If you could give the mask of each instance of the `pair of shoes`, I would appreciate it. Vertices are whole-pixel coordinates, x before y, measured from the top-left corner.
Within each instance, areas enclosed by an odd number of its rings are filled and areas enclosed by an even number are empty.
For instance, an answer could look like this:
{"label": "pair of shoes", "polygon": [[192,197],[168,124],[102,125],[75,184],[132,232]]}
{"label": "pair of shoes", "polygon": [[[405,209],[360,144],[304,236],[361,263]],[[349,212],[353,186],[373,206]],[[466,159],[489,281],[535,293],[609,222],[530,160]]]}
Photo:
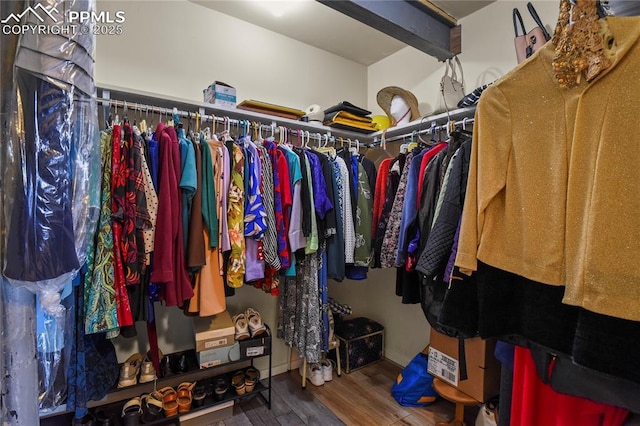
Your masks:
{"label": "pair of shoes", "polygon": [[[141,366],[140,373],[139,383],[145,383],[155,381],[158,377],[155,368],[151,359],[151,354],[149,350],[145,356]],[[159,351],[159,357],[162,361],[163,356],[162,351]]]}
{"label": "pair of shoes", "polygon": [[185,353],[170,355],[172,356],[166,355],[161,358],[160,365],[160,369],[161,377],[167,377],[176,374],[184,373],[189,371],[190,363],[188,353],[184,352]]}
{"label": "pair of shoes", "polygon": [[266,333],[266,327],[262,321],[260,313],[256,310],[252,308],[248,308],[245,312],[241,312],[233,317],[233,321],[235,326],[235,340],[243,340],[256,337]]}
{"label": "pair of shoes", "polygon": [[200,407],[204,405],[204,401],[207,395],[206,387],[204,383],[198,383],[193,389],[192,393],[193,397],[193,406],[196,407]]}
{"label": "pair of shoes", "polygon": [[135,353],[128,358],[124,363],[121,368],[120,373],[118,384],[118,388],[128,387],[129,386],[136,385],[138,382],[138,374],[140,370],[143,360],[143,355],[139,353]]}
{"label": "pair of shoes", "polygon": [[[306,377],[313,385],[317,386],[321,386],[325,384],[323,368],[321,363],[307,363]],[[303,374],[303,369],[304,363],[300,365],[299,372],[302,377]]]}
{"label": "pair of shoes", "polygon": [[238,395],[244,395],[246,391],[245,376],[245,372],[241,370],[234,373],[231,380],[231,383],[235,390]]}
{"label": "pair of shoes", "polygon": [[141,417],[143,413],[142,408],[142,402],[140,397],[134,397],[125,403],[123,407],[121,417],[122,417],[123,425],[128,426],[136,426],[140,424]]}
{"label": "pair of shoes", "polygon": [[260,336],[266,333],[266,327],[263,322],[260,313],[256,310],[252,308],[248,308],[245,312],[246,317],[249,325],[249,329],[252,337],[253,338]]}
{"label": "pair of shoes", "polygon": [[244,372],[245,376],[245,380],[246,392],[252,392],[255,388],[256,384],[259,382],[260,376],[260,372],[256,368],[252,367],[248,367]]}
{"label": "pair of shoes", "polygon": [[226,393],[228,391],[229,385],[228,380],[223,377],[218,377],[215,381],[214,391],[216,400],[219,401],[223,400]]}
{"label": "pair of shoes", "polygon": [[170,417],[174,416],[178,414],[178,395],[176,391],[171,387],[167,386],[157,391],[159,396],[162,398],[162,405],[165,417]]}
{"label": "pair of shoes", "polygon": [[142,412],[143,410],[142,419],[142,423],[151,423],[163,417],[163,396],[159,391],[155,391],[150,394],[145,394],[141,396]]}
{"label": "pair of shoes", "polygon": [[196,383],[182,382],[177,388],[177,392],[178,411],[181,415],[190,411],[193,399],[192,391],[196,384]]}
{"label": "pair of shoes", "polygon": [[320,364],[322,368],[322,372],[324,381],[326,382],[331,381],[333,377],[334,361],[326,358],[322,360],[321,360]]}

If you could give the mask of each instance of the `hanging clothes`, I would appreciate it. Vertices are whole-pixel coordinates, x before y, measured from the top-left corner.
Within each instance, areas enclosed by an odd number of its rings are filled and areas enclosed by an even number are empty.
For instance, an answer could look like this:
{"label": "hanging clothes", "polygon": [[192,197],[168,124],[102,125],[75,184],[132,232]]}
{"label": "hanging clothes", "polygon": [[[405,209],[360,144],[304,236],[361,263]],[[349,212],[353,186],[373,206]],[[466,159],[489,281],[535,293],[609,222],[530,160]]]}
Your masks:
{"label": "hanging clothes", "polygon": [[115,331],[119,326],[118,318],[120,306],[116,298],[114,275],[114,248],[112,224],[111,184],[112,166],[112,152],[111,131],[106,131],[101,133],[102,172],[101,193],[101,207],[96,234],[90,246],[84,285],[84,295],[82,316],[84,324],[84,333],[89,334],[102,332]]}
{"label": "hanging clothes", "polygon": [[[126,287],[123,260],[121,250],[122,232],[123,234],[122,225],[118,220],[113,220],[112,225],[113,234],[114,260],[114,287],[116,291],[116,297],[118,309],[118,322],[120,327],[130,326],[134,323]],[[121,151],[121,129],[120,125],[114,125],[112,135],[112,170],[111,181],[112,195],[111,199],[112,217],[121,216],[124,209],[124,199],[126,196],[126,184],[127,178],[122,163],[123,159]],[[109,336],[115,337],[120,331],[115,329]]]}
{"label": "hanging clothes", "polygon": [[260,250],[261,241],[267,228],[266,213],[261,190],[261,184],[263,173],[260,159],[255,145],[250,141],[248,137],[244,137],[245,155],[245,164],[248,168],[245,172],[246,189],[247,187],[249,192],[245,195],[245,212],[244,221],[245,227],[244,231],[246,248],[246,265],[245,280],[248,282],[258,280],[264,278],[264,271],[265,267],[264,256]]}
{"label": "hanging clothes", "polygon": [[471,153],[471,140],[466,140],[461,146],[455,155],[445,179],[446,187],[444,183],[441,191],[442,197],[442,207],[434,215],[433,225],[428,237],[426,245],[420,256],[416,269],[428,277],[432,277],[441,273],[442,269],[446,267],[446,263],[449,257],[453,243],[453,239],[461,217],[466,191],[470,157]]}
{"label": "hanging clothes", "polygon": [[521,347],[515,347],[513,389],[511,408],[511,424],[526,426],[548,425],[553,426],[572,426],[577,424],[587,426],[618,426],[623,424],[629,413],[627,410],[609,405],[597,403],[585,399],[557,393],[549,385],[542,382],[539,377],[529,350]]}
{"label": "hanging clothes", "polygon": [[[187,239],[187,266],[190,271],[196,271],[206,264],[205,255],[206,246],[203,235],[204,230],[203,211],[203,155],[200,143],[193,144],[195,156],[196,189],[191,201],[191,205],[189,209],[189,219],[187,223],[188,236]],[[207,173],[208,183],[212,187],[207,187],[207,191],[212,191],[213,183],[210,179],[213,172],[212,168]],[[215,192],[207,194],[206,198],[207,204],[211,195],[213,198],[213,210],[216,207]],[[210,153],[207,162],[210,167]],[[185,194],[183,190],[183,198]]]}
{"label": "hanging clothes", "polygon": [[345,209],[343,185],[340,167],[336,158],[329,158],[324,156],[318,158],[326,157],[331,167],[331,177],[332,185],[326,189],[333,190],[334,201],[333,203],[335,207],[333,211],[335,219],[335,234],[327,237],[328,273],[328,277],[339,282],[343,280],[346,274],[345,267],[345,253],[343,213]]}
{"label": "hanging clothes", "polygon": [[356,240],[354,223],[353,218],[353,213],[352,202],[353,198],[351,187],[352,187],[349,170],[343,158],[337,156],[335,159],[340,175],[341,181],[340,192],[341,190],[342,208],[342,212],[344,248],[344,263],[349,264],[354,264],[354,255]]}
{"label": "hanging clothes", "polygon": [[382,267],[390,267],[394,266],[398,248],[398,242],[402,218],[402,210],[404,202],[406,186],[408,180],[410,167],[414,154],[411,152],[406,155],[406,163],[404,167],[389,216],[389,220],[382,245],[380,258]]}
{"label": "hanging clothes", "polygon": [[244,232],[244,200],[245,196],[244,189],[244,155],[242,149],[234,143],[233,148],[233,154],[231,160],[231,181],[229,191],[228,222],[229,226],[229,234],[231,245],[231,256],[229,262],[229,267],[227,273],[227,286],[234,288],[238,288],[243,285],[246,262],[246,258]]}
{"label": "hanging clothes", "polygon": [[188,253],[189,222],[193,199],[196,193],[198,183],[195,150],[193,145],[185,136],[184,129],[180,123],[177,130],[177,136],[179,145],[180,159],[180,168],[181,172],[179,182],[179,187],[181,192],[182,202],[182,209],[181,214],[183,230],[184,252]]}
{"label": "hanging clothes", "polygon": [[160,291],[161,297],[166,302],[167,306],[180,306],[194,295],[184,264],[184,246],[182,232],[183,228],[181,218],[182,207],[178,189],[179,180],[181,175],[180,168],[180,156],[177,135],[173,127],[159,123],[156,129],[155,139],[159,142],[159,157],[160,167],[159,174],[158,209],[157,226],[164,231],[156,233],[154,245],[154,261],[151,279],[154,283],[162,284]]}
{"label": "hanging clothes", "polygon": [[400,176],[402,169],[400,164],[404,162],[405,154],[400,154],[397,159],[394,159],[389,165],[389,172],[387,188],[384,195],[384,202],[380,211],[380,216],[378,221],[373,245],[374,247],[374,267],[381,268],[382,264],[381,258],[382,248],[392,208],[400,181]]}

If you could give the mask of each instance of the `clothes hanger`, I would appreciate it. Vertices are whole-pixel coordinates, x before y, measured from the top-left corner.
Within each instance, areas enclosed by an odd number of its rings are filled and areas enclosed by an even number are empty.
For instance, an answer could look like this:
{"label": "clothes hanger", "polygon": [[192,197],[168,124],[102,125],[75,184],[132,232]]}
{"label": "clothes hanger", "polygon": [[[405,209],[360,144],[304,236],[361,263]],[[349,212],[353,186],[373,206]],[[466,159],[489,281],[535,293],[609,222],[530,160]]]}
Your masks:
{"label": "clothes hanger", "polygon": [[357,139],[354,140],[354,144],[352,146],[352,143],[350,139],[349,140],[349,152],[351,152],[353,154],[358,155],[359,153],[359,140]]}
{"label": "clothes hanger", "polygon": [[[319,138],[318,146],[319,147],[315,150],[322,153],[327,153],[332,157],[336,155],[336,150],[334,147],[330,147],[328,146],[329,136],[328,134],[320,135],[319,133],[317,134]],[[324,140],[324,143],[321,142]]]}
{"label": "clothes hanger", "polygon": [[410,140],[410,141],[407,147],[407,151],[411,151],[414,148],[418,147],[418,143],[416,141],[417,131],[414,130],[411,135]]}
{"label": "clothes hanger", "polygon": [[304,147],[305,149],[309,149],[309,142],[311,139],[311,132],[310,134],[308,130],[305,130],[302,134],[303,141],[306,136],[307,140],[305,143],[304,141]]}

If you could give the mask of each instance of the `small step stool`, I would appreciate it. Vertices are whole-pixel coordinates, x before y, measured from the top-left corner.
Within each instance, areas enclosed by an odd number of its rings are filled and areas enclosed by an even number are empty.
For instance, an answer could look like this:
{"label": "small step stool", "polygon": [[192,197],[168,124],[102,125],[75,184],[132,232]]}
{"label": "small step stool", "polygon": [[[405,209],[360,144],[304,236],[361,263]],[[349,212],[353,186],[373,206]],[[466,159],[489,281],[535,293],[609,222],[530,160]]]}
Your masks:
{"label": "small step stool", "polygon": [[449,422],[438,422],[435,426],[467,426],[464,422],[464,410],[465,406],[477,405],[481,404],[480,402],[462,392],[438,378],[434,378],[433,383],[433,387],[438,394],[445,399],[455,404],[455,418]]}

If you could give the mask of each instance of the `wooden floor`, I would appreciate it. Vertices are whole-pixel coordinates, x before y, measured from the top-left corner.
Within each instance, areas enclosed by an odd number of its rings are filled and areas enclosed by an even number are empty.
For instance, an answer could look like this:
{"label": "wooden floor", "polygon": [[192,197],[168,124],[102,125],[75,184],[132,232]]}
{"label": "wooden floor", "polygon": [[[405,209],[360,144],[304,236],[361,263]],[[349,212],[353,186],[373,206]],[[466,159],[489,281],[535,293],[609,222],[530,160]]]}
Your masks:
{"label": "wooden floor", "polygon": [[[390,394],[391,387],[401,368],[388,361],[383,361],[338,378],[334,373],[334,379],[317,388],[308,381],[306,390],[302,390],[300,376],[296,370],[273,377],[272,402],[272,410],[268,409],[262,399],[257,397],[243,400],[234,406],[233,417],[218,423],[213,426],[304,425],[365,425],[369,426],[410,425],[433,426],[438,422],[450,420],[453,416],[454,408],[453,404],[441,399],[428,407],[418,408],[403,407],[396,402]],[[477,408],[467,407],[465,413],[466,425],[474,425]]]}

